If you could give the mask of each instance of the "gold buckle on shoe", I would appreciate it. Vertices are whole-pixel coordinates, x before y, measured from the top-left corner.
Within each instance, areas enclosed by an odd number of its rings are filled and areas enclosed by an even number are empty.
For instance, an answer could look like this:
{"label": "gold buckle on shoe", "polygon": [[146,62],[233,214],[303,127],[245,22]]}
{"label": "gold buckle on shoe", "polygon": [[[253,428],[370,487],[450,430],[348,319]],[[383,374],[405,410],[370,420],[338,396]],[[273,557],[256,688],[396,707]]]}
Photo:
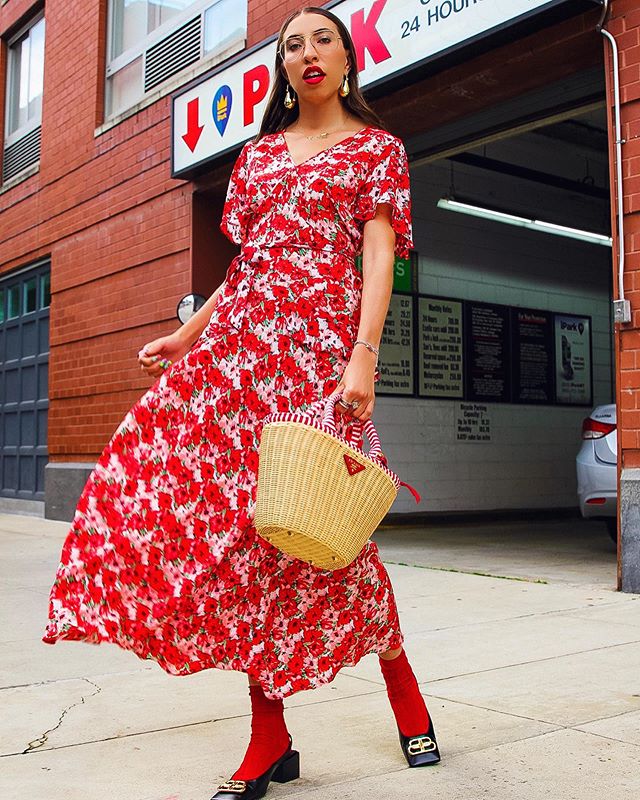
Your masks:
{"label": "gold buckle on shoe", "polygon": [[246,789],[246,783],[244,780],[236,779],[229,779],[218,787],[218,790],[231,792],[238,793],[243,793]]}
{"label": "gold buckle on shoe", "polygon": [[413,755],[432,752],[436,749],[436,743],[429,737],[425,735],[413,737],[408,741],[407,750],[410,755]]}

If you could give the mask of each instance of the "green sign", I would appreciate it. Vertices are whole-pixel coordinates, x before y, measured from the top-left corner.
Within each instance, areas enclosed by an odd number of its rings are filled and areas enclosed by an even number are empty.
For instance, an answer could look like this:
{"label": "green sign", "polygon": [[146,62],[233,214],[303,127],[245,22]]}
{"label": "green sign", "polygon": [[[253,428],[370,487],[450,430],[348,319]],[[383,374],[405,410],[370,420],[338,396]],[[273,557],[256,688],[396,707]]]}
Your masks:
{"label": "green sign", "polygon": [[[412,252],[409,258],[402,258],[396,257],[394,261],[393,291],[406,292],[412,292],[414,288],[414,271],[413,266],[417,261],[417,253]],[[362,254],[356,257],[356,267],[362,273]]]}

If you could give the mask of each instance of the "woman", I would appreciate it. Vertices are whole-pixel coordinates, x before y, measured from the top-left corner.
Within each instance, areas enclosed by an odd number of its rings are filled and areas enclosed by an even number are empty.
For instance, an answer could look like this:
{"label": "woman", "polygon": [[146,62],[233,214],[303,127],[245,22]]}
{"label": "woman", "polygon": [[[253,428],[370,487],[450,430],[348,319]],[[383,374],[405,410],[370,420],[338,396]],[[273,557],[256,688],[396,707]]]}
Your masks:
{"label": "woman", "polygon": [[[251,739],[242,764],[214,795],[217,800],[262,798],[270,780],[287,781],[299,776],[298,756],[284,722],[283,697],[330,682],[344,665],[353,666],[367,653],[378,653],[403,751],[411,767],[440,761],[432,724],[405,653],[392,586],[372,540],[344,570],[323,571],[287,556],[259,537],[252,524],[261,422],[270,411],[306,410],[317,400],[340,392],[338,429],[372,417],[377,352],[391,292],[394,251],[405,255],[412,244],[407,156],[400,141],[383,130],[359,91],[352,42],[344,25],[331,13],[312,6],[290,15],[279,33],[274,84],[258,137],[244,146],[232,172],[221,228],[241,248],[224,281],[198,313],[172,335],[152,341],[139,354],[140,366],[156,383],[129,412],[100,457],[81,496],[51,594],[50,621],[44,640],[109,641],[159,663],[169,674],[182,675],[213,667],[247,672],[252,711]],[[363,248],[363,277],[355,269],[354,256]]]}

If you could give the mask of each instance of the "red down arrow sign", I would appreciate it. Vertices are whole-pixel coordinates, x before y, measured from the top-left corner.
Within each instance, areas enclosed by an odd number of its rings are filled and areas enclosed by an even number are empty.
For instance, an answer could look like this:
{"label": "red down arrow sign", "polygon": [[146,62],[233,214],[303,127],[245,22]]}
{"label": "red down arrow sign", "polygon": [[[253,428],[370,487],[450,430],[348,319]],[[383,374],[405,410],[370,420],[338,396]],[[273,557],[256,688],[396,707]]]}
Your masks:
{"label": "red down arrow sign", "polygon": [[187,103],[187,132],[182,137],[184,141],[191,151],[194,152],[203,130],[204,126],[199,126],[199,98],[195,98]]}

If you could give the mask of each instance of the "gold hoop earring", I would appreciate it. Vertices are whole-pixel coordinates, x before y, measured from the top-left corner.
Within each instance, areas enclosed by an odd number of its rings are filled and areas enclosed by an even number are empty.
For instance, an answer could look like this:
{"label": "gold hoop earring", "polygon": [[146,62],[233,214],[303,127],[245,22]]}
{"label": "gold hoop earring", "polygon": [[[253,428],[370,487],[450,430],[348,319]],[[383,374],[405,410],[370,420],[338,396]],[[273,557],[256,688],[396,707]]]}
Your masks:
{"label": "gold hoop earring", "polygon": [[283,103],[286,108],[290,110],[295,106],[296,102],[296,98],[290,94],[290,87],[287,83],[287,88]]}
{"label": "gold hoop earring", "polygon": [[348,78],[348,74],[345,74],[341,85],[339,89],[339,94],[341,97],[345,97],[350,93],[350,88]]}

